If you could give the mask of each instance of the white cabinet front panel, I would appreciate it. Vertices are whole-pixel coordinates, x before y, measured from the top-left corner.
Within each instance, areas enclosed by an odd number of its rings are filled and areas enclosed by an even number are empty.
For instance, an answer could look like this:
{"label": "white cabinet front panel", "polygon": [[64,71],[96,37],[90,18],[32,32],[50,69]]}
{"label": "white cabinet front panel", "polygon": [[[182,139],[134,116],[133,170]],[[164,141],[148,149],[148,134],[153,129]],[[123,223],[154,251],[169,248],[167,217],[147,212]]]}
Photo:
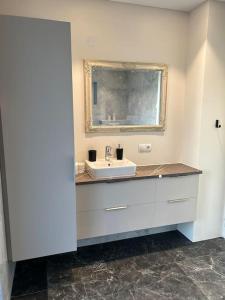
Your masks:
{"label": "white cabinet front panel", "polygon": [[120,209],[111,209],[117,207],[108,207],[108,210],[99,210],[78,212],[77,216],[78,226],[78,239],[88,238],[113,234],[130,231],[143,229],[152,227],[154,223],[153,219],[155,208],[155,203],[149,203],[151,204],[135,205],[126,207],[126,205],[120,207]]}
{"label": "white cabinet front panel", "polygon": [[142,180],[113,183],[107,183],[84,185],[77,186],[77,211],[86,211],[100,209],[104,209],[108,207],[123,205],[136,205],[153,202],[155,201],[156,184],[156,180],[150,180]]}
{"label": "white cabinet front panel", "polygon": [[183,198],[185,199],[166,200],[168,201],[160,202],[156,203],[156,212],[155,216],[154,227],[176,224],[194,221],[195,220],[196,210],[196,199],[194,198]]}
{"label": "white cabinet front panel", "polygon": [[157,197],[157,201],[164,201],[176,199],[196,198],[198,190],[198,176],[191,175],[189,176],[170,177],[159,179],[157,182],[157,192],[156,190]]}

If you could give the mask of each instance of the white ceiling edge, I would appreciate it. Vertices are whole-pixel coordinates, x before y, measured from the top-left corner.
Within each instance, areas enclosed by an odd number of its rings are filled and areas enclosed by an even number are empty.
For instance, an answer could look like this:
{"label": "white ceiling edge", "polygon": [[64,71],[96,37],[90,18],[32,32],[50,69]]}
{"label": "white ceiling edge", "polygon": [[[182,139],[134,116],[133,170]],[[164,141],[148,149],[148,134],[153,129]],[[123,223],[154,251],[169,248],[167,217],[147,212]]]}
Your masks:
{"label": "white ceiling edge", "polygon": [[[206,0],[111,0],[109,1],[116,2],[125,3],[129,4],[133,4],[138,5],[155,7],[160,8],[175,10],[187,12],[189,12],[205,1]],[[225,1],[225,0],[219,0],[221,1]]]}

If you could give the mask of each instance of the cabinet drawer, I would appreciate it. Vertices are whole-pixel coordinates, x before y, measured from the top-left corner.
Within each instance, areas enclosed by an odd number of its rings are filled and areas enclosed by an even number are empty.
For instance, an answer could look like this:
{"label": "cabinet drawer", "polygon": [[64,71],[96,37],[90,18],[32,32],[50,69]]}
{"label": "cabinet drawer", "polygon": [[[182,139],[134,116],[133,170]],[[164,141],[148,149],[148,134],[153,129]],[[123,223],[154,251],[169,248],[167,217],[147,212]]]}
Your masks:
{"label": "cabinet drawer", "polygon": [[185,198],[183,199],[169,200],[162,202],[158,202],[155,207],[156,209],[154,225],[155,227],[160,226],[169,225],[188,222],[194,221],[196,216],[196,199],[194,198]]}
{"label": "cabinet drawer", "polygon": [[119,233],[148,228],[152,227],[154,223],[153,221],[153,217],[155,209],[155,203],[149,203],[151,204],[135,205],[131,206],[121,205],[121,207],[108,207],[105,209],[99,210],[85,211],[81,211],[77,213],[77,217],[78,239],[82,239]]}
{"label": "cabinet drawer", "polygon": [[198,183],[199,177],[194,175],[192,176],[187,176],[164,178],[158,180],[157,183],[157,187],[156,191],[157,195],[157,201],[164,201],[176,199],[197,198],[198,188]]}
{"label": "cabinet drawer", "polygon": [[79,212],[84,211],[104,209],[108,207],[112,207],[116,206],[149,203],[154,202],[156,198],[155,194],[156,188],[156,179],[151,180],[147,179],[147,180],[128,181],[124,182],[114,183],[103,183],[77,186],[77,211]]}

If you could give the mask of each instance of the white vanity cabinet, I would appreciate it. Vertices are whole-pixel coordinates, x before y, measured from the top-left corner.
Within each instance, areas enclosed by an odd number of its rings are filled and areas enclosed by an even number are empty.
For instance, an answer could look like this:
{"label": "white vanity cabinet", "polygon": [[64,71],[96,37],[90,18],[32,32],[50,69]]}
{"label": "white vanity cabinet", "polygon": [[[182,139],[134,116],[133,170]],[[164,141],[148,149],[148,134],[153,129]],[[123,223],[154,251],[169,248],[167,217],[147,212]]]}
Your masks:
{"label": "white vanity cabinet", "polygon": [[[77,187],[77,196],[79,200],[77,203],[77,213],[78,235],[78,239],[88,238],[136,230],[144,228],[148,228],[153,226],[153,218],[156,184],[155,180],[142,180],[138,181],[131,181],[111,183],[102,183],[78,186]],[[137,216],[142,216],[141,218]]]}
{"label": "white vanity cabinet", "polygon": [[156,187],[156,198],[155,217],[154,226],[157,227],[167,225],[177,224],[181,223],[190,222],[195,220],[196,212],[196,204],[198,189],[198,175],[190,175],[192,176],[169,177],[157,180]]}
{"label": "white vanity cabinet", "polygon": [[144,229],[194,221],[196,214],[196,204],[199,175],[182,176],[148,179],[133,180],[121,182],[101,183],[86,184],[77,186],[77,217],[78,239],[82,239],[102,236]]}

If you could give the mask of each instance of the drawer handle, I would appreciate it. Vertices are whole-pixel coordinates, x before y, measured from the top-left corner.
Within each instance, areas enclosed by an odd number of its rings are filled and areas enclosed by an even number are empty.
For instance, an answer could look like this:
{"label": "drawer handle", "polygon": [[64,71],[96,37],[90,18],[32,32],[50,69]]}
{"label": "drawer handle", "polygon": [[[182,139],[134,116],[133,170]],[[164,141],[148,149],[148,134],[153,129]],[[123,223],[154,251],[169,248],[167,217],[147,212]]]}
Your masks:
{"label": "drawer handle", "polygon": [[173,203],[184,202],[190,200],[188,198],[184,198],[182,199],[178,199],[168,200],[168,203]]}
{"label": "drawer handle", "polygon": [[106,208],[105,211],[110,211],[121,210],[126,209],[129,207],[127,206],[120,206],[116,207]]}

